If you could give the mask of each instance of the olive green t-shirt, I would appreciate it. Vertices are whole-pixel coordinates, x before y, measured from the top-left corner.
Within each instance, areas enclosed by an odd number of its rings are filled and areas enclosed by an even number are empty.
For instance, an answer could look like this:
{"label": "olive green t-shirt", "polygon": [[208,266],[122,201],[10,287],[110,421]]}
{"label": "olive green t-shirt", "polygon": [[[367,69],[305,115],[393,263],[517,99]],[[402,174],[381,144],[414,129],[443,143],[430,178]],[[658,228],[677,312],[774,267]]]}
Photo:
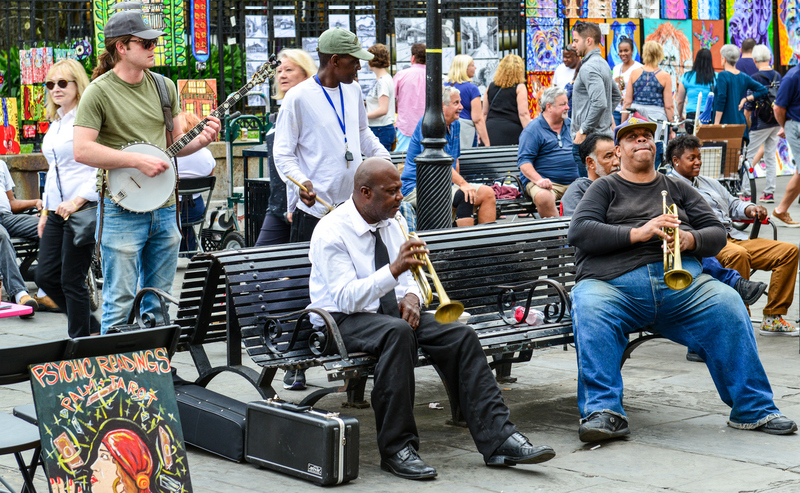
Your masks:
{"label": "olive green t-shirt", "polygon": [[[164,116],[155,82],[149,73],[139,83],[130,84],[122,80],[114,71],[110,70],[93,81],[85,90],[80,100],[74,125],[94,129],[100,132],[95,142],[114,149],[118,149],[135,142],[145,142],[156,145],[165,150],[167,146]],[[165,78],[172,105],[173,118],[181,112],[176,88],[172,80]],[[174,205],[175,201],[172,196],[163,207]],[[102,181],[103,170],[98,170],[98,185]]]}

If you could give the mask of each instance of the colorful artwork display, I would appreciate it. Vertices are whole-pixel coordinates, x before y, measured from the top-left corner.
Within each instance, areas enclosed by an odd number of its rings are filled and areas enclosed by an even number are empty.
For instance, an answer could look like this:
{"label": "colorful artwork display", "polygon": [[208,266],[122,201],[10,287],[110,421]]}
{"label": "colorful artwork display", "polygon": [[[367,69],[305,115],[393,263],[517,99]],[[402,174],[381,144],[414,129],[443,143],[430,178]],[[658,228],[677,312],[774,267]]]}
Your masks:
{"label": "colorful artwork display", "polygon": [[720,4],[719,0],[692,0],[692,18],[700,20],[720,20]]}
{"label": "colorful artwork display", "polygon": [[557,7],[556,0],[526,0],[526,17],[545,17],[552,18],[557,16]]}
{"label": "colorful artwork display", "polygon": [[536,72],[553,71],[562,61],[562,48],[564,44],[563,33],[563,20],[554,18],[529,18],[527,24],[527,70]]}
{"label": "colorful artwork display", "polygon": [[645,42],[654,41],[662,46],[664,53],[664,60],[660,63],[660,68],[671,75],[673,91],[677,90],[677,85],[685,71],[690,70],[693,64],[692,51],[692,20],[656,20],[644,19],[644,26]]}
{"label": "colorful artwork display", "polygon": [[217,79],[201,79],[195,80],[179,79],[176,83],[182,110],[196,114],[201,119],[210,114],[217,106]]}
{"label": "colorful artwork display", "polygon": [[[591,19],[569,19],[569,27],[570,31],[568,36],[568,40],[571,44],[572,40],[572,30],[575,24],[579,22],[593,22],[599,24],[603,24],[607,22],[607,19],[589,18]],[[601,44],[600,48],[602,56],[605,58],[608,53],[608,42],[605,35],[601,39]]]}
{"label": "colorful artwork display", "polygon": [[[159,38],[155,50],[155,66],[185,66],[187,56],[184,2],[183,0],[151,0],[142,5],[143,19],[145,23],[155,29],[163,30],[165,34]],[[95,30],[95,46],[97,53],[101,53],[105,48],[103,29],[110,16],[118,11],[110,8],[123,0],[93,0],[93,19]]]}
{"label": "colorful artwork display", "polygon": [[0,98],[0,155],[20,154],[19,125],[17,103],[17,98]]}
{"label": "colorful artwork display", "polygon": [[617,0],[617,17],[623,18],[655,19],[659,18],[660,12],[660,0]]}
{"label": "colorful artwork display", "polygon": [[193,0],[190,5],[191,9],[192,26],[190,42],[191,40],[192,53],[197,62],[203,63],[207,61],[210,55],[209,36],[210,0]]}
{"label": "colorful artwork display", "polygon": [[716,20],[718,21],[692,20],[693,28],[693,37],[692,41],[693,51],[692,60],[700,49],[705,48],[710,50],[712,54],[713,65],[716,70],[722,70],[722,59],[720,53],[721,48],[724,44],[724,21]]}
{"label": "colorful artwork display", "polygon": [[192,491],[187,457],[170,370],[169,358],[166,349],[152,350],[42,364],[30,367],[31,381],[41,437],[42,457],[48,478],[75,485],[73,491],[111,492],[120,491],[145,491],[179,493]]}
{"label": "colorful artwork display", "polygon": [[557,0],[558,4],[558,16],[564,18],[576,19],[581,18],[586,18],[588,9],[583,0]]}
{"label": "colorful artwork display", "polygon": [[[777,163],[776,172],[776,176],[789,176],[794,174],[796,168],[790,148],[787,142],[784,138],[779,138],[778,145],[776,152],[776,159]],[[763,161],[754,165],[754,173],[757,178],[766,177],[766,166]]]}
{"label": "colorful artwork display", "polygon": [[528,102],[531,118],[536,118],[541,112],[539,101],[544,90],[552,85],[553,72],[527,72],[527,78]]}
{"label": "colorful artwork display", "polygon": [[682,20],[690,18],[688,17],[689,12],[688,0],[662,0],[661,7],[661,18],[668,19]]}
{"label": "colorful artwork display", "polygon": [[783,65],[792,66],[797,64],[800,59],[797,53],[800,53],[800,2],[797,0],[780,0],[778,3],[778,23],[779,41],[780,63]]}
{"label": "colorful artwork display", "polygon": [[610,26],[607,43],[608,49],[607,61],[612,69],[618,64],[622,62],[618,54],[618,47],[619,41],[623,38],[627,38],[633,41],[634,46],[633,55],[634,60],[641,63],[640,47],[641,19],[614,19]]}
{"label": "colorful artwork display", "polygon": [[730,43],[741,46],[742,41],[748,38],[754,38],[758,44],[772,46],[773,34],[772,20],[773,20],[772,0],[727,0],[728,38]]}

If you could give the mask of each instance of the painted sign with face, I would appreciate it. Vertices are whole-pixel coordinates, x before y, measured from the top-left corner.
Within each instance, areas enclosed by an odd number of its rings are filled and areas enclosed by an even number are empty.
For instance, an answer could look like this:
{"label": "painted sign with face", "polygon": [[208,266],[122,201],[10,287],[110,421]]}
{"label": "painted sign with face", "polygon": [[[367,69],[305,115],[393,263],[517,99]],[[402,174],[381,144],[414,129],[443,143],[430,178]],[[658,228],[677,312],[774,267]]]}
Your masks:
{"label": "painted sign with face", "polygon": [[529,71],[554,71],[562,61],[562,48],[564,44],[563,33],[563,20],[551,18],[529,18],[527,28],[527,66]]}
{"label": "painted sign with face", "polygon": [[661,69],[671,75],[673,91],[675,91],[679,82],[685,71],[691,70],[692,62],[692,46],[691,42],[692,32],[692,20],[654,20],[644,19],[645,41],[654,41],[662,46],[664,53],[664,58],[660,65]]}

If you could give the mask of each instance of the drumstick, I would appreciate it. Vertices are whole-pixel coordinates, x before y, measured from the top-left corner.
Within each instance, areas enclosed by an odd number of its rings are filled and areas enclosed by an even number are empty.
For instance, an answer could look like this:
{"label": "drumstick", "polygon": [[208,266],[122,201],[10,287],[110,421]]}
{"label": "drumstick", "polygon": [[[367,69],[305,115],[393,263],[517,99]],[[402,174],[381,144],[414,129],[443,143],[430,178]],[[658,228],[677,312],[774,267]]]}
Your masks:
{"label": "drumstick", "polygon": [[[303,191],[307,193],[310,191],[302,184],[290,176],[287,175],[287,178],[290,180],[295,184]],[[315,200],[319,201],[323,206],[327,207],[329,211],[333,211],[334,209],[333,207],[317,196]]]}

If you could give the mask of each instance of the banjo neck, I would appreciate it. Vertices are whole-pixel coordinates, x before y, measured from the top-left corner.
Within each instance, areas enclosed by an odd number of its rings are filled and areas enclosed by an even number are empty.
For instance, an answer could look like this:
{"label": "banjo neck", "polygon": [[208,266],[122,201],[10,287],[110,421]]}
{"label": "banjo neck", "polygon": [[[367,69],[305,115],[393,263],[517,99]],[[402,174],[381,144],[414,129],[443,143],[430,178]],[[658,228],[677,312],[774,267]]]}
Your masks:
{"label": "banjo neck", "polygon": [[[196,137],[202,132],[206,125],[206,119],[202,121],[167,148],[165,152],[171,158],[175,156]],[[254,85],[252,79],[236,92],[232,94],[221,104],[208,115],[221,118],[225,113],[229,109],[245,96]]]}

